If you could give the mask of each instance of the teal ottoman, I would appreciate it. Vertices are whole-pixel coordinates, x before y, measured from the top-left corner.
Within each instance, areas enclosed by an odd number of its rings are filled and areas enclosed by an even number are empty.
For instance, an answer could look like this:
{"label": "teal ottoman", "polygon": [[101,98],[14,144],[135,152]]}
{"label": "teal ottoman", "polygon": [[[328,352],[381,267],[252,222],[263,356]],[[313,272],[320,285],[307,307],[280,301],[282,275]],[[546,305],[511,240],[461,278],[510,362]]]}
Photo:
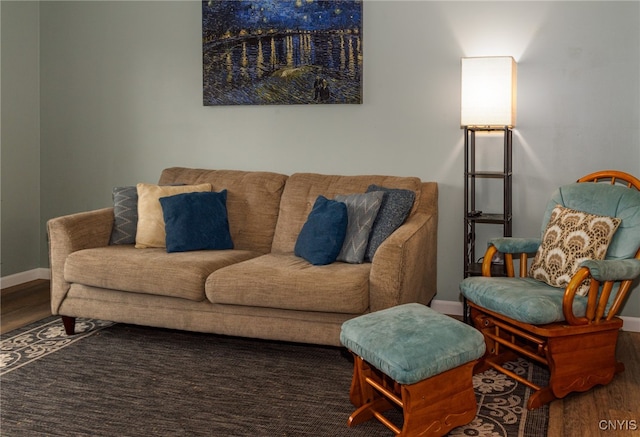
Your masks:
{"label": "teal ottoman", "polygon": [[[418,303],[410,303],[357,317],[343,323],[340,338],[343,345],[354,354],[354,370],[349,399],[358,409],[349,417],[348,426],[354,426],[375,417],[399,436],[442,436],[454,428],[471,422],[475,418],[477,405],[472,382],[473,366],[486,350],[483,334],[470,326]],[[404,421],[401,429],[381,413],[396,406],[402,408]]]}

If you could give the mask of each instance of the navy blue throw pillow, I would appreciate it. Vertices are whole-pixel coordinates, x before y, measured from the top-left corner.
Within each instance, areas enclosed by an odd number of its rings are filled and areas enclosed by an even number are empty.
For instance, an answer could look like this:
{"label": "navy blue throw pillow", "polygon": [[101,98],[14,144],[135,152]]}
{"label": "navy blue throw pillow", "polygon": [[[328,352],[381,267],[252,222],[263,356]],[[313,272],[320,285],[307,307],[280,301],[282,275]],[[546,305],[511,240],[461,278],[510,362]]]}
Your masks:
{"label": "navy blue throw pillow", "polygon": [[295,255],[303,258],[314,265],[326,265],[334,262],[340,252],[345,238],[348,222],[348,215],[345,203],[329,199],[319,195],[297,239],[294,251]]}
{"label": "navy blue throw pillow", "polygon": [[233,249],[233,243],[230,235],[226,205],[227,189],[220,192],[200,192],[186,193],[160,198],[165,223],[166,241],[166,252],[179,252],[199,250],[228,249]]}

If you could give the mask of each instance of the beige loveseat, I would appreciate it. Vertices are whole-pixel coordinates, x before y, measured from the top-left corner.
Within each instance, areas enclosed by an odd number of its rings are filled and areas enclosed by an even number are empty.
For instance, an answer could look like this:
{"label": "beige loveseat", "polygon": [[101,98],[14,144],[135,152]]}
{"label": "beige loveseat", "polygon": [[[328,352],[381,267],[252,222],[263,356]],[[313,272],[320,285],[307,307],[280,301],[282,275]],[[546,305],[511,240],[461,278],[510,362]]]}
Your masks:
{"label": "beige loveseat", "polygon": [[[52,313],[63,317],[68,332],[72,332],[76,316],[158,327],[248,337],[340,346],[339,333],[343,321],[362,314],[409,302],[429,303],[436,293],[437,207],[437,184],[410,177],[371,176],[340,176],[300,173],[289,176],[266,172],[169,168],[162,172],[158,185],[170,185],[210,183],[214,192],[226,189],[229,227],[234,246],[232,250],[204,250],[169,253],[163,248],[136,248],[132,245],[109,245],[114,219],[113,207],[55,218],[48,221],[50,252]],[[370,184],[415,191],[415,200],[407,220],[379,246],[371,262],[356,264],[340,262],[317,266],[293,254],[296,240],[318,195],[331,198],[339,194],[364,193]]]}

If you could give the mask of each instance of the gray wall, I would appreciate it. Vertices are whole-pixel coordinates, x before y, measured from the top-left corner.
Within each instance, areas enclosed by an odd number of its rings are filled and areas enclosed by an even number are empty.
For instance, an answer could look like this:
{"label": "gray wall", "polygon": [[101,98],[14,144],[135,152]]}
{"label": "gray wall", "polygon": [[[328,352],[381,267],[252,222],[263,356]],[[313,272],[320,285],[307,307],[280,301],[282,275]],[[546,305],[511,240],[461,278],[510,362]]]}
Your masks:
{"label": "gray wall", "polygon": [[[459,126],[460,56],[513,55],[518,62],[518,118],[514,148],[514,235],[538,236],[543,208],[552,189],[592,171],[609,167],[640,175],[640,2],[439,2],[366,0],[364,7],[364,105],[347,105],[202,107],[201,89],[200,2],[75,2],[40,2],[39,47],[40,73],[41,227],[31,226],[33,234],[39,233],[40,266],[47,265],[45,223],[50,217],[109,205],[112,186],[156,181],[162,168],[175,165],[235,169],[346,174],[374,173],[417,176],[440,183],[440,210],[438,300],[458,301],[458,284],[462,277],[463,136]],[[640,300],[634,295],[622,314],[640,317]],[[494,165],[494,148],[489,146],[480,160],[488,166]],[[490,186],[479,194],[491,204]],[[3,222],[3,235],[15,232]],[[32,267],[25,259],[22,270]]]}
{"label": "gray wall", "polygon": [[1,178],[0,277],[41,267],[41,219],[40,196],[39,61],[39,10],[37,2],[2,2],[0,4],[1,73],[1,129],[0,172]]}

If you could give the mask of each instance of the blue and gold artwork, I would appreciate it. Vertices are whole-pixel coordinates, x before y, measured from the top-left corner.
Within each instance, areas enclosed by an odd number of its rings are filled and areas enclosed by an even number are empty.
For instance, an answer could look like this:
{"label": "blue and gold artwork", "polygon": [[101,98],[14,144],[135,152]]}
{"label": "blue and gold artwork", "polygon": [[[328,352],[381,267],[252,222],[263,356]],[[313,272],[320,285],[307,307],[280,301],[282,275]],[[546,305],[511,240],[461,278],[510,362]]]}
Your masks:
{"label": "blue and gold artwork", "polygon": [[205,106],[230,105],[334,104],[362,104],[362,0],[205,0],[202,4],[203,82],[203,102]]}

